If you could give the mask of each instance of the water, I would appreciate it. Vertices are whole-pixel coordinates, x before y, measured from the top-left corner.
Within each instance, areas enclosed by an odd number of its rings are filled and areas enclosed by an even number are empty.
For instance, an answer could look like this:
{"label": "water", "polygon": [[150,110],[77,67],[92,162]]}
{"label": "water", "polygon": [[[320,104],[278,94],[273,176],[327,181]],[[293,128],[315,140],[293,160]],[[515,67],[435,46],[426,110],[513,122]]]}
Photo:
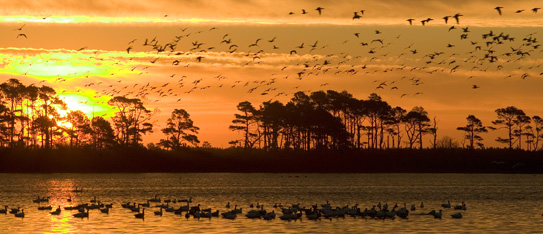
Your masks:
{"label": "water", "polygon": [[[542,187],[543,175],[485,175],[463,174],[228,174],[202,174],[0,174],[0,206],[20,207],[25,210],[25,219],[17,218],[10,214],[0,216],[0,232],[5,233],[209,233],[520,233],[541,233],[543,229],[543,191]],[[224,211],[227,202],[241,206],[245,214],[250,209],[248,204],[264,204],[267,211],[273,210],[274,203],[286,205],[298,203],[307,207],[314,204],[324,204],[327,200],[334,206],[341,206],[359,204],[363,209],[379,202],[391,205],[417,204],[417,210],[410,213],[409,219],[384,220],[346,217],[313,221],[304,218],[296,221],[249,219],[241,214],[234,221],[220,218],[196,219],[164,212],[162,217],[153,214],[158,208],[147,208],[144,220],[136,219],[133,213],[119,205],[128,201],[142,203],[156,195],[163,199],[184,199],[192,197],[193,205],[201,204],[202,208]],[[36,207],[48,205],[31,202],[38,196],[50,197],[49,204],[54,207],[88,203],[95,196],[104,203],[115,203],[109,214],[103,214],[98,210],[91,210],[88,219],[71,217],[78,211],[62,211],[59,216],[50,215],[48,211],[41,211]],[[416,214],[440,208],[448,199],[454,206],[464,200],[468,209],[463,212],[463,219],[451,219],[450,214],[458,212],[452,209],[443,209],[443,220],[435,219],[431,216]],[[85,189],[83,193],[72,193],[76,187]],[[424,209],[418,207],[421,201],[426,205]],[[184,204],[172,204],[176,209]],[[73,202],[66,202],[70,196]]]}

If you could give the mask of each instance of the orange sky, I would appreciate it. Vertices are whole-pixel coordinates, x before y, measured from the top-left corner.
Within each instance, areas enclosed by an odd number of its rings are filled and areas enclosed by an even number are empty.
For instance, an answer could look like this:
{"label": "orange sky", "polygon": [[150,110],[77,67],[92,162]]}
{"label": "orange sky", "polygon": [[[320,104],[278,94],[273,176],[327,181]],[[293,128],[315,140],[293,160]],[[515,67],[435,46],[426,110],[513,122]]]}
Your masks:
{"label": "orange sky", "polygon": [[[42,82],[55,88],[72,109],[80,109],[91,115],[93,108],[96,115],[109,114],[111,110],[104,104],[111,97],[117,95],[135,96],[143,86],[150,84],[142,98],[148,108],[155,110],[155,133],[145,137],[145,142],[157,142],[162,136],[160,129],[174,108],[186,109],[200,129],[199,139],[218,147],[228,147],[227,142],[239,136],[227,129],[239,102],[247,100],[256,105],[271,99],[287,102],[296,91],[346,90],[363,99],[375,91],[392,105],[409,109],[420,104],[439,121],[438,136],[448,135],[461,140],[462,134],[455,128],[465,123],[466,115],[475,114],[487,126],[495,117],[494,109],[515,104],[529,115],[543,115],[543,96],[539,90],[543,86],[542,49],[537,38],[543,34],[543,11],[532,13],[532,8],[543,7],[538,1],[427,1],[415,4],[409,0],[377,1],[214,1],[100,1],[2,1],[0,22],[0,80],[19,78],[26,84]],[[180,38],[174,51],[158,52],[142,43],[155,39],[161,46],[173,41]],[[515,40],[486,45],[482,35],[491,32],[496,35],[508,35]],[[484,134],[485,145],[496,145],[494,138],[503,132]],[[446,25],[442,17],[462,13],[459,25],[451,18]],[[325,60],[329,61],[328,72],[312,69]],[[489,50],[497,57],[497,61],[481,60]],[[352,20],[355,11],[365,10],[361,19]],[[420,20],[434,18],[426,26],[422,26]],[[495,10],[495,6],[502,6],[503,16]],[[314,8],[324,7],[320,17]],[[383,81],[386,85],[384,89],[376,89]],[[516,51],[527,52],[525,56],[516,55]],[[432,53],[440,53],[429,63]],[[192,44],[204,43],[196,50]],[[407,21],[410,17],[414,19],[412,27]],[[204,57],[200,63],[195,60],[198,56]],[[482,88],[472,90],[473,84]],[[412,78],[420,80],[417,86]],[[530,44],[528,38],[537,40]],[[230,44],[220,42],[229,39]],[[309,14],[302,14],[304,8]]]}

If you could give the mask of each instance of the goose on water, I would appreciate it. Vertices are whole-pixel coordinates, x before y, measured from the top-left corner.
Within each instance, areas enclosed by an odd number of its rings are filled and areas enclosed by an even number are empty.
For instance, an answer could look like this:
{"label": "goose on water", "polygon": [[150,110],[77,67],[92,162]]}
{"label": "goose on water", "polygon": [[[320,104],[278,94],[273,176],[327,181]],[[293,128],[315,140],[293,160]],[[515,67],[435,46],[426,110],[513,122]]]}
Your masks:
{"label": "goose on water", "polygon": [[59,205],[58,208],[54,211],[49,213],[52,215],[60,215],[61,211],[61,209]]}
{"label": "goose on water", "polygon": [[452,214],[451,217],[457,219],[458,219],[462,218],[462,214],[460,213],[454,213],[456,214]]}
{"label": "goose on water", "polygon": [[88,208],[86,212],[84,211],[74,214],[73,213],[73,217],[84,218],[86,217],[87,219],[89,216],[89,211]]}
{"label": "goose on water", "polygon": [[145,210],[145,208],[143,208],[141,213],[140,213],[133,215],[137,218],[144,219],[145,212],[144,214]]}
{"label": "goose on water", "polygon": [[8,209],[8,205],[7,207],[6,205],[4,209],[0,209],[0,214],[7,214]]}
{"label": "goose on water", "polygon": [[157,215],[162,216],[163,214],[163,209],[164,208],[160,207],[160,211],[155,211],[154,214]]}
{"label": "goose on water", "polygon": [[20,213],[16,213],[15,216],[16,217],[24,218],[25,216],[24,209],[22,209]]}

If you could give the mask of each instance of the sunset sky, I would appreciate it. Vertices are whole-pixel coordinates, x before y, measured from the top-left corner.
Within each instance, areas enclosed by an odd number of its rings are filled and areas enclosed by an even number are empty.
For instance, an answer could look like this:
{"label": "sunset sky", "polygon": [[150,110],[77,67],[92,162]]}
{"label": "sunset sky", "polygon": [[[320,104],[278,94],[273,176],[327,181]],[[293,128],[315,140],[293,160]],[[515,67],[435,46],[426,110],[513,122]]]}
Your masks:
{"label": "sunset sky", "polygon": [[[227,147],[229,142],[240,137],[228,129],[239,102],[248,100],[257,106],[264,101],[277,100],[286,103],[296,91],[346,90],[361,100],[375,92],[390,104],[409,110],[415,106],[424,106],[431,118],[436,117],[439,123],[438,137],[449,135],[459,140],[463,137],[456,127],[464,125],[466,116],[473,113],[487,125],[496,118],[494,109],[514,105],[531,115],[543,115],[541,89],[543,85],[542,48],[539,39],[543,34],[543,3],[539,1],[497,1],[493,0],[425,1],[400,0],[378,1],[339,1],[205,0],[153,0],[23,1],[0,1],[0,81],[17,78],[27,85],[31,83],[49,85],[56,89],[72,109],[80,109],[88,114],[112,116],[112,109],[105,104],[111,97],[122,95],[141,98],[147,108],[154,110],[154,133],[144,138],[146,142],[157,142],[163,136],[160,131],[173,108],[186,109],[200,130],[199,138],[217,147]],[[499,145],[493,139],[502,131],[483,135],[485,145]],[[165,50],[160,52],[143,43],[147,42]],[[420,21],[433,18],[423,26]],[[452,17],[459,13],[459,23]],[[316,7],[324,8],[319,16]],[[446,25],[443,16],[450,16]],[[361,17],[354,20],[355,11]],[[413,19],[412,26],[406,19]],[[500,5],[501,16],[496,9]]]}

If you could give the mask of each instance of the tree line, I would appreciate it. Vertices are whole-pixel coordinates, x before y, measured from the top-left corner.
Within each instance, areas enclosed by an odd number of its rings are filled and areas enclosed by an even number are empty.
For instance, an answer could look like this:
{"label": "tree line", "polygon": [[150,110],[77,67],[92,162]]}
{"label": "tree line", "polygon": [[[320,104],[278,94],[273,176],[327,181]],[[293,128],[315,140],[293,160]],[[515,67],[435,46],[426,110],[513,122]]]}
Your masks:
{"label": "tree line", "polygon": [[[428,148],[445,148],[460,147],[449,137],[438,138],[438,127],[436,118],[431,118],[422,106],[415,106],[409,111],[399,106],[392,106],[375,93],[370,94],[367,99],[358,99],[346,91],[340,92],[329,90],[313,92],[309,94],[298,92],[285,104],[278,101],[270,101],[264,102],[257,107],[253,106],[249,101],[240,102],[237,106],[238,111],[228,129],[241,133],[242,138],[229,143],[236,147],[275,150],[282,149],[303,150],[326,149],[330,150],[353,149],[359,149],[424,148],[423,136],[430,136]],[[481,120],[470,114],[466,119],[467,124],[456,128],[464,134],[462,141],[463,148],[475,149],[484,149],[482,134],[501,129],[507,130],[507,137],[498,137],[495,141],[505,144],[509,149],[542,150],[543,120],[538,116],[529,117],[520,109],[513,106],[499,108],[495,110],[497,116],[490,126],[484,126]]]}
{"label": "tree line", "polygon": [[[240,102],[229,129],[241,133],[242,138],[229,142],[233,147],[254,148],[269,150],[308,150],[320,149],[333,150],[354,149],[429,148],[458,147],[452,139],[444,137],[438,140],[438,127],[436,118],[431,118],[422,106],[415,106],[409,111],[399,106],[392,106],[375,93],[370,94],[366,99],[358,99],[346,91],[339,92],[331,90],[310,93],[298,92],[285,104],[278,101],[267,101],[256,107],[248,101]],[[142,99],[117,96],[110,99],[107,103],[116,110],[114,115],[108,120],[100,116],[88,116],[80,110],[68,110],[67,106],[54,89],[48,86],[25,85],[15,78],[0,84],[0,147],[54,148],[61,146],[93,148],[99,150],[118,147],[143,147],[142,136],[153,131],[151,120],[153,112],[144,106]],[[510,149],[541,150],[543,146],[543,119],[538,116],[528,116],[518,107],[511,106],[496,109],[496,120],[492,121],[490,126],[485,126],[482,121],[473,115],[468,115],[465,125],[456,128],[463,133],[462,146],[469,149],[484,148],[483,135],[489,131],[499,131],[507,133],[495,140]],[[198,128],[184,109],[174,109],[166,122],[166,127],[160,129],[164,136],[157,144],[150,144],[149,147],[173,150],[199,145]],[[429,146],[423,143],[430,136]],[[210,147],[210,143],[204,142],[203,146]]]}
{"label": "tree line", "polygon": [[[62,100],[54,89],[48,86],[37,86],[33,84],[26,86],[16,79],[10,79],[0,85],[0,146],[7,147],[52,148],[61,146],[80,147],[87,147],[99,150],[117,147],[129,147],[142,146],[142,136],[154,130],[151,122],[152,112],[146,108],[140,99],[117,96],[110,99],[107,103],[116,110],[115,115],[111,118],[111,122],[100,116],[93,116],[89,118],[86,114],[79,110],[68,110],[66,103]],[[160,130],[165,134],[165,139],[161,139],[158,146],[168,149],[178,149],[189,144],[194,145],[199,143],[197,135],[199,128],[195,126],[188,113],[182,109],[175,109],[166,123],[166,127]]]}

